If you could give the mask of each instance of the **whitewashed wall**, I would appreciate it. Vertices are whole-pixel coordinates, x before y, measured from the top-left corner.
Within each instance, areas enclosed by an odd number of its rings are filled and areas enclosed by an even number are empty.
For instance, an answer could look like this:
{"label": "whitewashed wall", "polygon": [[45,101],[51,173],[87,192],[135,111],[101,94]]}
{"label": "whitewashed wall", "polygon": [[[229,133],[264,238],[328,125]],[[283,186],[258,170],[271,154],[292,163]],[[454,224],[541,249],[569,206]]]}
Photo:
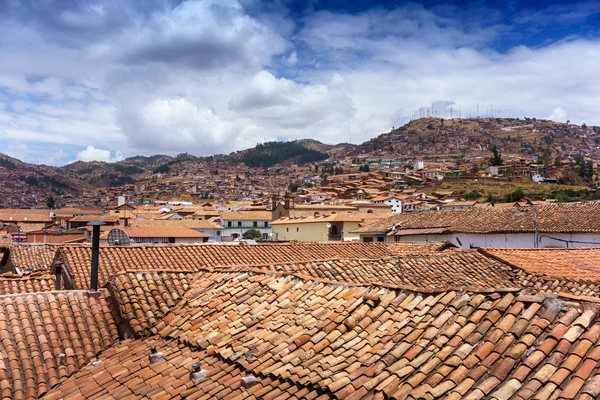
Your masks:
{"label": "whitewashed wall", "polygon": [[[480,247],[513,248],[534,248],[534,233],[528,233],[484,234],[464,233],[452,233],[450,234],[422,235],[398,236],[396,241],[409,242],[419,242],[448,241],[461,248]],[[588,233],[554,233],[550,234],[540,233],[540,237],[539,248],[563,248],[600,247],[600,234]],[[385,236],[387,241],[395,241],[397,238]],[[361,235],[361,241],[364,241],[364,236]],[[568,243],[560,240],[570,241]],[[375,235],[365,235],[373,237]]]}

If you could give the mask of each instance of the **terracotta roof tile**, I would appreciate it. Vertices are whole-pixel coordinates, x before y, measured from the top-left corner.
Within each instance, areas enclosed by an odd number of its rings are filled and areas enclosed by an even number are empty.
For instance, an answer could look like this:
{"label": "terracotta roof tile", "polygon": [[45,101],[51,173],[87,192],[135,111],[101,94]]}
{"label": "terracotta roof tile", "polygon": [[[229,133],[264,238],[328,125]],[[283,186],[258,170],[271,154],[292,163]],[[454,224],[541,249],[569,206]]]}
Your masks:
{"label": "terracotta roof tile", "polygon": [[184,238],[210,238],[210,235],[181,226],[145,226],[141,227],[133,227],[123,228],[130,238],[161,238],[165,237]]}
{"label": "terracotta roof tile", "polygon": [[217,223],[209,220],[193,220],[189,219],[177,220],[154,220],[138,219],[134,219],[129,222],[132,227],[182,227],[193,229],[225,229]]}
{"label": "terracotta roof tile", "polygon": [[49,271],[59,246],[58,245],[38,244],[16,244],[9,247],[9,263],[13,268],[17,268],[19,272]]}
{"label": "terracotta roof tile", "polygon": [[6,399],[34,399],[43,394],[67,378],[100,352],[114,344],[119,338],[117,323],[118,315],[106,293],[102,292],[95,297],[90,297],[86,292],[47,292],[43,293],[0,296],[0,364],[1,398]]}
{"label": "terracotta roof tile", "polygon": [[[432,399],[591,398],[597,397],[600,372],[597,362],[600,357],[600,324],[598,304],[571,297],[565,300],[556,296],[533,296],[512,291],[475,292],[451,290],[435,293],[369,285],[331,284],[321,280],[284,276],[276,272],[224,271],[199,275],[181,301],[156,327],[158,334],[145,340],[128,341],[103,353],[100,366],[88,365],[48,394],[46,398],[181,398],[294,398],[351,399],[424,398]],[[207,376],[194,385],[189,378],[191,364],[197,360],[208,370]],[[150,365],[148,347],[156,344],[166,360]],[[257,385],[243,388],[240,381],[245,369],[256,378]]]}
{"label": "terracotta roof tile", "polygon": [[117,274],[110,279],[108,287],[119,308],[124,319],[128,320],[133,331],[136,335],[145,336],[155,332],[153,328],[182,298],[189,289],[190,285],[196,274],[192,272],[148,271],[134,271],[132,272],[122,272]]}
{"label": "terracotta roof tile", "polygon": [[293,274],[307,277],[323,279],[333,282],[345,282],[353,284],[374,284],[396,286],[405,286],[409,285],[416,288],[446,290],[450,288],[494,289],[519,287],[518,281],[514,280],[510,269],[506,265],[475,251],[459,251],[423,257],[386,258],[374,260],[357,259],[338,259],[286,264],[269,265],[258,267],[277,272]]}
{"label": "terracotta roof tile", "polygon": [[578,281],[600,281],[600,248],[562,249],[504,249],[488,248],[481,251],[485,253],[502,260],[507,263],[515,267],[526,271],[532,273],[542,274],[547,277],[553,279],[566,279]]}
{"label": "terracotta roof tile", "polygon": [[26,293],[43,292],[55,290],[55,283],[54,276],[46,272],[38,272],[26,275],[12,274],[4,274],[0,275],[0,295]]}
{"label": "terracotta roof tile", "polygon": [[[195,245],[117,246],[103,246],[100,251],[99,266],[99,283],[103,287],[110,278],[118,272],[129,270],[142,270],[198,271],[204,268],[220,265],[238,266],[259,265],[329,259],[342,257],[351,258],[376,258],[403,255],[422,255],[443,250],[449,246],[446,242],[422,243],[356,243],[299,243],[278,245]],[[58,248],[57,260],[65,264],[73,281],[74,288],[83,289],[88,287],[91,261],[91,248],[84,246],[65,246]]]}
{"label": "terracotta roof tile", "polygon": [[[359,233],[391,233],[408,229],[439,228],[446,228],[452,232],[482,233],[501,232],[534,232],[534,213],[532,207],[476,207],[470,210],[454,210],[428,211],[398,214],[390,218],[359,228],[353,231]],[[596,223],[600,218],[600,202],[587,202],[585,203],[551,204],[537,206],[539,231],[543,233],[570,232],[600,232],[600,226]]]}

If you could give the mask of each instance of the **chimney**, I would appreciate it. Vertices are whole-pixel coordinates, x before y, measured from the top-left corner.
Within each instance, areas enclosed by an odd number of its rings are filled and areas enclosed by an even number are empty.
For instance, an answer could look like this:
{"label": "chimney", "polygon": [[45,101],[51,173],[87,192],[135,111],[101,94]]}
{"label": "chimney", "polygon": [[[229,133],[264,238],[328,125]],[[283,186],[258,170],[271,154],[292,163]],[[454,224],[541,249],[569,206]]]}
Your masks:
{"label": "chimney", "polygon": [[98,268],[99,258],[100,236],[100,227],[106,224],[102,221],[96,220],[92,220],[87,225],[93,227],[92,238],[92,255],[91,276],[91,280],[90,291],[94,292],[98,292]]}
{"label": "chimney", "polygon": [[241,378],[241,386],[247,389],[257,384],[258,383],[258,379],[249,371],[247,371],[245,376]]}
{"label": "chimney", "polygon": [[158,352],[156,346],[152,346],[149,348],[150,352],[149,359],[150,363],[155,363],[161,361],[163,361],[165,359],[162,352]]}
{"label": "chimney", "polygon": [[202,369],[200,363],[194,363],[192,366],[192,371],[190,374],[190,380],[194,382],[194,384],[198,384],[201,380],[207,376],[208,372],[208,370]]}

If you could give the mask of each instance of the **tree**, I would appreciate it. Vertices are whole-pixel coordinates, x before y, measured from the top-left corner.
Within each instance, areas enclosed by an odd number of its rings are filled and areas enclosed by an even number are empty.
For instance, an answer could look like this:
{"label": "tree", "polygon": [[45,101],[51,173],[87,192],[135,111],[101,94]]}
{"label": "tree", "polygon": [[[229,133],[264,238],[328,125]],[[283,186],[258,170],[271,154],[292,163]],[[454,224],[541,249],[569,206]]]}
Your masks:
{"label": "tree", "polygon": [[242,237],[246,240],[251,240],[260,239],[262,236],[261,232],[258,229],[252,228],[243,233]]}
{"label": "tree", "polygon": [[440,119],[441,125],[442,129],[444,126],[444,119],[442,118]]}
{"label": "tree", "polygon": [[524,197],[524,193],[522,189],[521,188],[517,188],[516,190],[506,195],[505,198],[506,202],[515,202],[519,201]]}
{"label": "tree", "polygon": [[503,162],[499,149],[496,147],[498,146],[493,146],[492,149],[493,156],[490,159],[490,165],[494,166],[498,166],[502,164],[502,160]]}
{"label": "tree", "polygon": [[299,183],[295,182],[293,182],[288,185],[288,191],[294,193],[298,192],[300,188],[301,187]]}
{"label": "tree", "polygon": [[56,202],[53,196],[51,194],[46,200],[45,202],[47,207],[52,210],[56,208]]}

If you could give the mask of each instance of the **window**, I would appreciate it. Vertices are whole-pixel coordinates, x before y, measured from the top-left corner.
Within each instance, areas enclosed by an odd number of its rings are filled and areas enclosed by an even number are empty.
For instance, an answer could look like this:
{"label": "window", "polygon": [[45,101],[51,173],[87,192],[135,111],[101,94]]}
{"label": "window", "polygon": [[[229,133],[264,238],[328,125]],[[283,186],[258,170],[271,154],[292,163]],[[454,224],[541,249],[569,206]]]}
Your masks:
{"label": "window", "polygon": [[258,222],[256,221],[253,222],[253,227],[256,227],[254,228],[258,227]]}
{"label": "window", "polygon": [[297,232],[299,232],[299,227],[297,227]]}
{"label": "window", "polygon": [[286,232],[289,232],[289,228],[286,228]]}
{"label": "window", "polygon": [[242,227],[242,222],[240,221],[238,221],[238,227]]}
{"label": "window", "polygon": [[216,235],[219,236],[221,235],[221,231],[216,231]]}
{"label": "window", "polygon": [[228,227],[232,227],[232,221],[228,221],[227,224]]}
{"label": "window", "polygon": [[264,222],[264,227],[267,228],[269,227],[269,222],[267,221]]}

